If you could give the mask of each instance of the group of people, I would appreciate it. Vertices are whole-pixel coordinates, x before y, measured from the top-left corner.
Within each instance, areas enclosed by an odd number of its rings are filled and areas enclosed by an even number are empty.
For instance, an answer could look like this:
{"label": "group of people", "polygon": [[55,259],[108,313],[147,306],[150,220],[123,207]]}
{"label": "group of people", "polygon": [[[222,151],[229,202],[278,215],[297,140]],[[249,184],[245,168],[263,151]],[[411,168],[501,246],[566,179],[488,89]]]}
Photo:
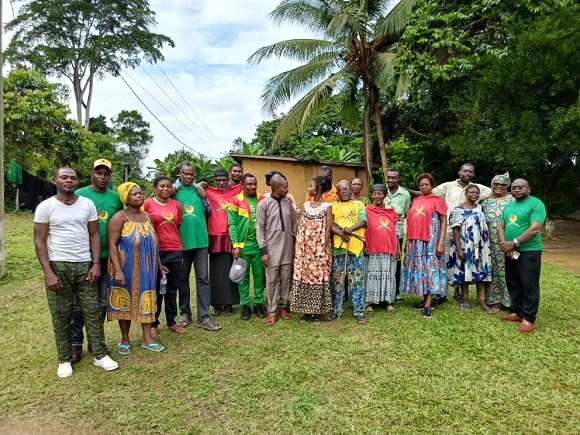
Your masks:
{"label": "group of people", "polygon": [[[331,167],[323,166],[311,182],[302,208],[288,192],[288,179],[277,170],[265,175],[269,193],[257,193],[258,179],[236,163],[229,171],[219,168],[214,173],[215,186],[196,182],[193,164],[182,162],[179,177],[175,182],[163,175],[154,179],[154,195],[146,200],[138,184],[125,182],[115,192],[109,189],[112,166],[105,158],[94,161],[91,185],[80,189],[74,169],[61,167],[55,174],[56,195],[40,204],[35,214],[34,238],[37,255],[44,272],[59,361],[58,377],[72,376],[72,364],[82,358],[84,326],[95,365],[111,371],[119,366],[111,359],[104,341],[103,321],[117,319],[122,335],[116,349],[121,356],[131,353],[130,326],[132,321],[142,324],[142,348],[157,353],[164,349],[158,338],[162,302],[168,329],[181,335],[192,322],[189,281],[192,267],[195,271],[197,326],[213,332],[222,328],[211,316],[234,315],[234,306],[241,304],[241,319],[249,320],[253,314],[271,326],[290,317],[290,312],[301,313],[300,324],[335,320],[342,315],[345,301],[349,299],[357,322],[364,325],[374,304],[392,312],[401,292],[422,295],[424,300],[416,306],[429,319],[435,304],[445,302],[449,284],[457,289],[454,295],[464,310],[469,309],[468,286],[475,283],[478,305],[493,314],[505,307],[514,311],[501,319],[519,322],[522,333],[533,330],[539,302],[539,278],[541,258],[541,230],[546,214],[543,202],[531,196],[528,181],[519,178],[511,184],[508,174],[494,176],[490,187],[472,183],[475,167],[467,163],[460,168],[458,180],[437,185],[430,173],[417,176],[417,191],[400,187],[400,170],[389,168],[385,184],[375,184],[368,199],[364,196],[362,179],[342,180],[334,186]],[[229,276],[233,264],[245,267],[242,278],[235,284]]]}

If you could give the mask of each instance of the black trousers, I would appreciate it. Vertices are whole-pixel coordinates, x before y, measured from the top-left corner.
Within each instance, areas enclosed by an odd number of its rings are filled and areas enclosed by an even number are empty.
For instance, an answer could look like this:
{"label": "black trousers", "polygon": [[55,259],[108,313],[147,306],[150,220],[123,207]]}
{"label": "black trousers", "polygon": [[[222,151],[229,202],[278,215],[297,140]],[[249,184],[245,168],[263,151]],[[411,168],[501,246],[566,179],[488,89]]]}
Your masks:
{"label": "black trousers", "polygon": [[177,315],[177,294],[181,279],[183,259],[183,251],[160,251],[161,262],[170,270],[167,276],[167,287],[165,295],[159,294],[161,274],[159,271],[158,275],[156,288],[157,300],[157,310],[155,320],[151,326],[158,327],[160,323],[159,319],[161,312],[163,301],[165,305],[165,314],[168,328],[176,324],[175,318]]}
{"label": "black trousers", "polygon": [[[400,290],[401,270],[401,260],[400,258],[397,262],[396,267],[396,296],[400,295]],[[401,259],[402,257],[402,252],[403,238],[399,238],[401,239],[398,239],[399,247],[401,254]]]}
{"label": "black trousers", "polygon": [[541,250],[533,251],[521,251],[518,259],[516,260],[506,257],[505,270],[506,282],[511,299],[514,312],[520,317],[533,323],[535,322],[540,300],[540,286],[539,282],[541,267]]}

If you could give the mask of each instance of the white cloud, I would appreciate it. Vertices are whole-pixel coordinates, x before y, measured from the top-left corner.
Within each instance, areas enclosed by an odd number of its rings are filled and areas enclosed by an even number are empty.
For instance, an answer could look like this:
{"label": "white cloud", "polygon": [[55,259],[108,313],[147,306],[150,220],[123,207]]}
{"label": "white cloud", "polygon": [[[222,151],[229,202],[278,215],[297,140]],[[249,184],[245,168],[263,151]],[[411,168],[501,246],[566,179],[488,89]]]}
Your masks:
{"label": "white cloud", "polygon": [[[284,39],[308,37],[301,28],[274,27],[267,15],[278,5],[279,0],[161,0],[152,0],[150,6],[156,13],[158,25],[153,31],[167,35],[175,41],[176,48],[166,48],[163,52],[166,59],[160,66],[217,139],[210,141],[211,136],[173,88],[156,65],[145,65],[125,75],[126,79],[140,97],[155,114],[175,135],[189,146],[210,157],[218,157],[229,150],[234,139],[240,136],[249,141],[253,136],[256,125],[268,118],[261,112],[259,99],[263,88],[269,78],[296,65],[286,60],[273,60],[254,67],[247,66],[246,60],[258,48]],[[183,147],[155,119],[130,91],[120,78],[107,77],[95,85],[92,116],[103,114],[110,119],[123,109],[140,111],[151,125],[154,141],[146,165],[151,166],[154,158],[164,158],[168,153]],[[182,109],[187,117],[171,102],[144,71],[148,72]],[[133,78],[169,110],[172,116],[164,110],[133,81],[128,76]],[[6,21],[12,18],[9,1],[3,1]]]}

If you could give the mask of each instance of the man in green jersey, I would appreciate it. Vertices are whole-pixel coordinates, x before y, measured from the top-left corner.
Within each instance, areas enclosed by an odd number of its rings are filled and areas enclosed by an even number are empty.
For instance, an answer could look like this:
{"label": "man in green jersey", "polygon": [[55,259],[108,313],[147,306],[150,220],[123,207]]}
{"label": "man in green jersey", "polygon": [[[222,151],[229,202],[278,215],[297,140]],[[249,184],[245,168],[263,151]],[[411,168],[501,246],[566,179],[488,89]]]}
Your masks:
{"label": "man in green jersey", "polygon": [[[76,190],[75,194],[85,197],[93,201],[97,210],[99,232],[100,236],[100,262],[101,274],[97,282],[97,287],[99,291],[99,304],[101,309],[102,321],[104,322],[106,316],[107,306],[107,292],[109,276],[108,277],[107,262],[108,258],[107,225],[111,217],[118,211],[122,209],[122,205],[119,198],[118,194],[108,188],[111,179],[112,171],[112,166],[109,160],[103,159],[98,159],[94,161],[92,173],[91,174],[93,184]],[[75,301],[75,306],[73,310],[71,334],[71,343],[73,347],[73,363],[79,362],[82,356],[84,318],[78,301]]]}
{"label": "man in green jersey", "polygon": [[531,332],[534,328],[540,297],[540,287],[539,283],[541,264],[542,241],[540,232],[546,219],[546,210],[543,202],[539,199],[530,195],[530,185],[526,179],[517,179],[512,183],[511,191],[515,201],[507,205],[504,209],[498,229],[501,249],[506,254],[505,270],[506,282],[514,311],[511,315],[501,316],[501,320],[519,322],[519,332]]}

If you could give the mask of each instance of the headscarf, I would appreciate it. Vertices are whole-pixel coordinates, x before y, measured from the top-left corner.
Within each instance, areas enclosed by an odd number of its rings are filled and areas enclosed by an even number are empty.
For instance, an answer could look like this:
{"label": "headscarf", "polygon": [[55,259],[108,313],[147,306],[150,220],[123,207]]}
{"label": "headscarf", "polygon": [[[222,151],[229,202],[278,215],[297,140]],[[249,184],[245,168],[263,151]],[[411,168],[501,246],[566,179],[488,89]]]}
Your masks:
{"label": "headscarf", "polygon": [[118,186],[117,191],[118,194],[120,199],[124,206],[126,206],[126,204],[129,193],[133,187],[139,187],[136,183],[130,182],[125,182]]}
{"label": "headscarf", "polygon": [[508,188],[511,186],[511,181],[509,177],[509,172],[507,172],[504,174],[494,176],[491,182],[492,184],[497,181],[500,181],[506,183]]}
{"label": "headscarf", "polygon": [[372,188],[372,192],[377,191],[381,191],[385,196],[385,198],[388,194],[388,189],[386,185],[384,184],[374,184]]}

